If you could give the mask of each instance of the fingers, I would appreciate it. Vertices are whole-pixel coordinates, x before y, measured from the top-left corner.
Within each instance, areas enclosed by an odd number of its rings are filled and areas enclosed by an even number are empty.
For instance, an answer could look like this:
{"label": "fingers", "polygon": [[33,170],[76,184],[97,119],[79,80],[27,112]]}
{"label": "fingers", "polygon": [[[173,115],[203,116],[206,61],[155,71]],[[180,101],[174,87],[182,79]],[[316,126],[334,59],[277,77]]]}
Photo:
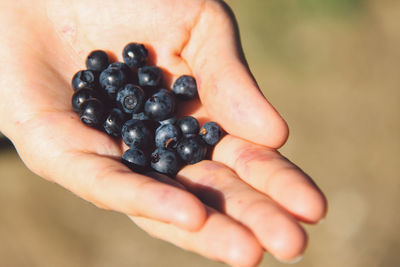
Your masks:
{"label": "fingers", "polygon": [[172,243],[181,248],[192,251],[211,259],[224,262],[232,266],[244,267],[257,266],[262,259],[263,251],[255,238],[247,229],[226,216],[210,208],[209,207],[207,220],[200,230],[195,232],[189,232],[167,224],[140,217],[130,217],[137,225],[153,236]]}
{"label": "fingers", "polygon": [[325,216],[327,208],[327,201],[323,194],[307,175],[296,166],[282,156],[275,150],[266,148],[229,135],[227,135],[221,141],[214,150],[213,159],[227,165],[234,170],[246,182],[258,190],[266,194],[284,207],[298,218],[309,223],[316,223]]}
{"label": "fingers", "polygon": [[54,112],[39,119],[25,123],[20,128],[14,139],[16,147],[24,161],[33,171],[44,177],[65,187],[84,199],[89,201],[100,207],[117,211],[131,215],[143,216],[170,223],[189,230],[196,230],[204,223],[206,216],[204,205],[194,196],[188,192],[171,185],[166,184],[145,176],[133,172],[120,162],[121,154],[120,147],[105,134],[80,124],[77,118],[67,114]]}
{"label": "fingers", "polygon": [[167,223],[171,223],[188,230],[197,230],[204,222],[206,214],[203,204],[194,196],[188,192],[174,186],[163,183],[143,175],[136,174],[124,166],[119,161],[109,158],[87,153],[77,153],[69,155],[64,155],[63,159],[66,166],[73,166],[73,168],[63,169],[63,178],[57,182],[78,195],[100,207],[115,210],[126,214],[147,217],[162,221]]}
{"label": "fingers", "polygon": [[254,142],[275,148],[282,146],[286,141],[288,134],[287,124],[262,94],[244,62],[241,57],[241,50],[236,27],[233,16],[221,3],[223,1],[208,1],[191,33],[191,38],[181,55],[187,60],[198,83],[200,98],[210,118],[221,124],[226,131],[232,134]]}
{"label": "fingers", "polygon": [[239,179],[239,177],[231,170],[222,164],[210,161],[203,161],[194,165],[189,165],[182,170],[176,178],[188,188],[188,190],[199,196],[202,201],[210,205],[217,207],[231,217],[244,225],[250,229],[263,247],[273,255],[279,259],[288,260],[293,259],[301,255],[306,246],[306,242],[307,238],[304,230],[297,221],[268,197],[258,192]]}

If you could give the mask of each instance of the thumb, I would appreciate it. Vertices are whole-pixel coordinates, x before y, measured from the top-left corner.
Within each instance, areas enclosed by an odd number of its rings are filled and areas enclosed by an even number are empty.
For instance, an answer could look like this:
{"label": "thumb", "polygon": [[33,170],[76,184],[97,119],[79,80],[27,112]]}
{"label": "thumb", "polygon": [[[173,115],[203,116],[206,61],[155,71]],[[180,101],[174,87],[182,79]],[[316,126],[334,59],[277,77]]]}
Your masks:
{"label": "thumb", "polygon": [[222,125],[225,130],[231,134],[259,144],[275,148],[282,146],[286,142],[288,135],[288,128],[286,123],[270,103],[266,100],[252,76],[243,58],[237,27],[232,13],[228,7],[220,1],[206,1],[204,8],[192,30],[190,40],[181,55],[187,60],[198,83],[199,96],[210,118]]}

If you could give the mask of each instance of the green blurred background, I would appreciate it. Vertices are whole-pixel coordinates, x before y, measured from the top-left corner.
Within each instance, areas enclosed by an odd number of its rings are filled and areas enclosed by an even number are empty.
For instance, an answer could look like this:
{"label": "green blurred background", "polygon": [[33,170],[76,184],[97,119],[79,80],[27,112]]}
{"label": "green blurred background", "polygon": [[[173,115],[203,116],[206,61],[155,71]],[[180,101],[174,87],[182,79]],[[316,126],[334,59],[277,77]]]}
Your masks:
{"label": "green blurred background", "polygon": [[[250,66],[264,93],[289,123],[292,135],[282,152],[311,175],[326,193],[329,200],[329,214],[323,224],[306,227],[310,235],[309,247],[302,261],[294,266],[315,267],[360,266],[400,266],[400,214],[398,206],[400,199],[400,127],[399,123],[400,105],[400,1],[396,0],[246,0],[227,1],[237,16],[244,49]],[[150,237],[122,215],[98,209],[56,185],[46,182],[26,169],[15,151],[6,146],[0,146],[0,266],[78,266],[119,266],[224,266]],[[267,254],[261,266],[284,266]]]}

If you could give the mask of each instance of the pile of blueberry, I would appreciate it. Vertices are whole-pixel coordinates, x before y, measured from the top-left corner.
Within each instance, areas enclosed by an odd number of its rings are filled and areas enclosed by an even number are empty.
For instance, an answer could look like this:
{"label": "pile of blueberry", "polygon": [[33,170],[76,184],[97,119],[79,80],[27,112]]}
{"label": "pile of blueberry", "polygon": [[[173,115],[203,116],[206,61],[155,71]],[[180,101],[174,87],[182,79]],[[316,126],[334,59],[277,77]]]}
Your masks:
{"label": "pile of blueberry", "polygon": [[72,77],[72,86],[75,91],[72,98],[72,108],[79,114],[81,121],[87,125],[104,131],[109,135],[115,138],[122,138],[126,145],[130,147],[122,156],[122,162],[135,172],[144,173],[152,169],[156,171],[173,177],[186,164],[194,164],[206,158],[208,150],[218,143],[222,136],[222,129],[214,122],[207,122],[200,128],[199,122],[193,117],[187,116],[179,119],[175,116],[179,101],[188,101],[197,97],[197,87],[195,79],[191,76],[185,75],[178,78],[173,85],[172,91],[162,88],[163,80],[163,71],[155,66],[147,66],[148,52],[144,45],[136,43],[128,43],[123,50],[123,57],[124,63],[120,62],[111,63],[107,53],[101,50],[91,51],[86,60],[87,70],[81,70]]}

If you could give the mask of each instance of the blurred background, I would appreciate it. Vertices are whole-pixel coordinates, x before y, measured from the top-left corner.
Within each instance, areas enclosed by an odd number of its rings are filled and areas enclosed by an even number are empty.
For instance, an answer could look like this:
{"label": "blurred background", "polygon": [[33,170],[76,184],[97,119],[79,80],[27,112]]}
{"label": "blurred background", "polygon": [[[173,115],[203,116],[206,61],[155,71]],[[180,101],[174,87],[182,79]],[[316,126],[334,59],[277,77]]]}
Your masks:
{"label": "blurred background", "polygon": [[[267,0],[229,0],[228,4],[232,7],[239,24],[244,50],[250,66],[264,93],[289,123],[292,137],[280,151],[313,177],[327,195],[329,202],[329,214],[323,224],[306,227],[310,235],[309,247],[302,261],[294,266],[315,267],[360,266],[400,266],[400,133],[400,1],[396,0]],[[0,266],[10,267],[41,266],[100,266],[224,266],[150,237],[123,215],[100,210],[61,188],[34,175],[25,167],[12,147],[3,138],[0,145]],[[283,266],[267,254],[261,266]]]}

